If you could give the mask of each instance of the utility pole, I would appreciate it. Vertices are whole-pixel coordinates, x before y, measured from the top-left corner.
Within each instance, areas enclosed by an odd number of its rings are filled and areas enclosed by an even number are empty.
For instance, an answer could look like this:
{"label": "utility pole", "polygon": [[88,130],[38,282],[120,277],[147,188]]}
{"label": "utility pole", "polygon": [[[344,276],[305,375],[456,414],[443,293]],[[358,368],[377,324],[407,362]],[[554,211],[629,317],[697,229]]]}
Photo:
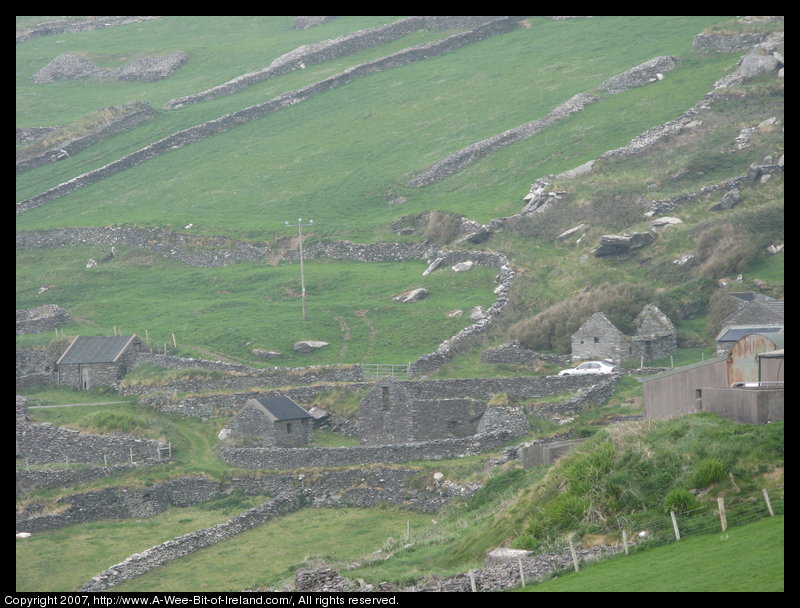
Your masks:
{"label": "utility pole", "polygon": [[[298,218],[297,224],[291,224],[287,221],[285,222],[286,226],[298,226],[300,262],[301,286],[302,317],[302,321],[306,321],[306,293],[304,279],[304,262],[303,241],[302,232],[303,222],[302,218]],[[309,220],[307,225],[313,225],[313,220]]]}

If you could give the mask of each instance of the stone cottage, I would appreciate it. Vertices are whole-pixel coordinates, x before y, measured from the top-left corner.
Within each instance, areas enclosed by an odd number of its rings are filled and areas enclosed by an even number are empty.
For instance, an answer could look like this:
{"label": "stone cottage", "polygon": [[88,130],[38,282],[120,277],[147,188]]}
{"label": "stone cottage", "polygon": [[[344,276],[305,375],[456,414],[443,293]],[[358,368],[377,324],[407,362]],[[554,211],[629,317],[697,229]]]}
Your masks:
{"label": "stone cottage", "polygon": [[601,312],[596,312],[572,335],[572,361],[578,361],[590,359],[603,360],[608,359],[618,364],[630,355],[630,348],[626,336]]}
{"label": "stone cottage", "polygon": [[268,398],[248,399],[228,425],[231,439],[247,440],[262,447],[283,447],[288,448],[304,446],[310,440],[314,419],[308,412],[289,397],[278,396]]}
{"label": "stone cottage", "polygon": [[647,304],[635,319],[636,332],[634,336],[626,336],[601,312],[594,313],[572,336],[572,362],[592,359],[599,360],[609,360],[620,366],[627,359],[650,361],[666,357],[677,352],[677,330],[668,317],[655,304]]}
{"label": "stone cottage", "polygon": [[655,360],[667,357],[677,352],[677,330],[669,318],[654,304],[647,304],[635,319],[636,333],[632,340],[632,348],[631,355],[642,357],[647,361]]}
{"label": "stone cottage", "polygon": [[69,386],[81,390],[88,390],[97,386],[113,386],[123,379],[132,366],[137,353],[141,351],[142,345],[140,338],[136,334],[127,336],[79,336],[74,339],[55,364],[55,376],[56,384]]}
{"label": "stone cottage", "polygon": [[486,403],[475,399],[461,396],[451,397],[427,393],[425,382],[396,381],[392,378],[383,378],[359,404],[359,426],[362,445],[374,445],[395,444],[474,436],[477,432],[479,423],[486,409]]}

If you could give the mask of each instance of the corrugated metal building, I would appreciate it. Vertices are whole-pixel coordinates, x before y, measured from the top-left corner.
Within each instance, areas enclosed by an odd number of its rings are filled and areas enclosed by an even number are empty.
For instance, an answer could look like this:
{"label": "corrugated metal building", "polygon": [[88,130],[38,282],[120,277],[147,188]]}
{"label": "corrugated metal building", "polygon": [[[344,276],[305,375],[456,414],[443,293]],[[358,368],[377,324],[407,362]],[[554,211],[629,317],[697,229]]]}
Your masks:
{"label": "corrugated metal building", "polygon": [[[727,354],[683,367],[673,369],[651,377],[642,379],[645,415],[646,419],[664,419],[706,411],[713,411],[743,422],[766,422],[770,420],[783,419],[783,353],[784,333],[750,334],[741,337]],[[717,389],[736,391],[748,390],[749,394],[720,393]],[[770,378],[769,382],[780,382],[772,385],[760,384],[766,376]],[[761,392],[757,397],[752,390],[757,388]],[[780,350],[780,355],[765,356]],[[752,409],[751,413],[741,414],[748,408]],[[749,385],[731,388],[734,384]],[[745,403],[734,408],[733,403]],[[776,381],[772,377],[781,379]]]}

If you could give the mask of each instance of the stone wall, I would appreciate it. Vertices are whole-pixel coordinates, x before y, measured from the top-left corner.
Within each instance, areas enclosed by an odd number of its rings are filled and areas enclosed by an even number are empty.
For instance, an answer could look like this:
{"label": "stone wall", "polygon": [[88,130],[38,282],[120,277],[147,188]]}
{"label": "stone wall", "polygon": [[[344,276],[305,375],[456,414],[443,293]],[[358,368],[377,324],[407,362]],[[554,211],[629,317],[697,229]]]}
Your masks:
{"label": "stone wall", "polygon": [[124,109],[124,114],[105,124],[92,130],[84,135],[60,142],[47,149],[41,150],[39,146],[35,152],[26,148],[17,151],[16,172],[20,173],[69,157],[83,149],[88,147],[113,135],[131,130],[157,117],[155,110],[147,102],[132,102],[125,106],[109,109],[118,112]]}
{"label": "stone wall", "polygon": [[298,492],[276,497],[225,522],[211,527],[186,534],[136,554],[100,573],[82,586],[81,591],[102,591],[147,572],[170,561],[181,558],[187,554],[215,544],[242,532],[253,528],[275,518],[298,509],[303,505],[303,495]]}
{"label": "stone wall", "polygon": [[16,32],[16,42],[18,43],[39,37],[64,33],[81,32],[125,25],[160,18],[156,16],[94,16],[85,18],[65,18],[38,24],[20,31]]}
{"label": "stone wall", "polygon": [[[421,577],[413,586],[399,587],[391,584],[383,583],[376,587],[359,582],[351,581],[329,568],[310,569],[306,568],[297,570],[295,577],[295,591],[305,593],[385,592],[472,592],[473,581],[477,592],[492,592],[508,590],[521,586],[520,563],[526,584],[543,580],[548,576],[573,568],[572,554],[568,548],[557,552],[532,556],[448,577],[432,576]],[[620,553],[623,549],[617,546],[603,546],[589,549],[576,549],[576,555],[580,562],[594,561],[603,557]]]}
{"label": "stone wall", "polygon": [[375,463],[391,464],[419,460],[434,460],[459,457],[486,452],[500,447],[506,442],[513,438],[510,432],[500,434],[392,445],[342,447],[330,448],[223,448],[219,451],[221,459],[236,468],[270,470],[276,471],[320,467],[364,465]]}
{"label": "stone wall", "polygon": [[68,312],[59,306],[51,304],[48,304],[28,309],[16,310],[16,335],[20,335],[32,333],[39,333],[57,328],[67,324],[71,321]]}
{"label": "stone wall", "polygon": [[27,401],[24,397],[16,396],[16,452],[17,458],[26,460],[28,464],[49,463],[94,463],[113,464],[143,462],[153,463],[168,459],[168,445],[162,442],[125,435],[99,435],[87,434],[46,423],[30,423],[27,414]]}
{"label": "stone wall", "polygon": [[123,435],[93,435],[44,423],[31,423],[17,429],[16,436],[18,458],[26,458],[29,464],[48,463],[62,463],[68,461],[72,463],[105,463],[114,464],[136,462],[144,462],[155,463],[168,458],[168,445],[158,441]]}
{"label": "stone wall", "polygon": [[477,160],[511,144],[531,137],[550,126],[581,110],[598,99],[595,95],[583,93],[575,96],[558,106],[543,118],[537,119],[475,143],[439,161],[412,178],[407,184],[412,187],[423,187],[441,180],[472,164]]}
{"label": "stone wall", "polygon": [[[371,467],[367,469],[356,468],[335,470],[314,469],[312,472],[242,475],[225,482],[213,480],[203,476],[182,477],[144,487],[114,487],[62,495],[48,505],[36,502],[26,504],[18,509],[16,520],[16,530],[31,532],[58,528],[80,523],[112,519],[145,518],[161,513],[170,507],[189,507],[227,496],[235,492],[248,496],[277,496],[288,493],[302,492],[308,505],[323,507],[370,507],[385,504],[393,504],[423,512],[436,512],[455,497],[469,498],[477,488],[434,479],[423,488],[413,489],[409,487],[411,479],[419,475],[419,469],[398,467],[382,468]],[[28,478],[23,477],[23,485],[19,489],[28,488],[41,478],[33,474]],[[85,482],[93,479],[90,469],[83,469],[86,473]]]}
{"label": "stone wall", "polygon": [[23,492],[60,487],[68,487],[95,480],[114,477],[135,470],[153,466],[149,463],[103,466],[80,466],[71,468],[55,469],[37,469],[27,470],[17,469],[16,474],[16,487],[19,492]]}

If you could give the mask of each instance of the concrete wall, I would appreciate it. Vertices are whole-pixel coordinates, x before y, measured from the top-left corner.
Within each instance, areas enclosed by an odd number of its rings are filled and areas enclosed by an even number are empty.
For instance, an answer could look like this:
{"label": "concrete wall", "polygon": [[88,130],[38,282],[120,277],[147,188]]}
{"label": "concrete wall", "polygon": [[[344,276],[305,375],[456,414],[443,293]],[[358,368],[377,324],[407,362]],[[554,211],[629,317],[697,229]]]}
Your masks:
{"label": "concrete wall", "polygon": [[522,462],[524,468],[531,468],[539,466],[547,466],[552,465],[555,461],[569,452],[577,445],[586,440],[577,438],[576,440],[571,440],[537,443],[521,447],[518,452],[520,461]]}
{"label": "concrete wall", "polygon": [[723,360],[714,360],[649,379],[643,382],[643,396],[646,419],[666,419],[684,415],[697,413],[701,410],[696,391],[699,389],[723,387],[728,385],[727,361]]}
{"label": "concrete wall", "polygon": [[709,388],[702,390],[701,406],[703,412],[713,412],[733,421],[748,424],[766,424],[770,422],[784,420],[784,389],[732,388]]}

